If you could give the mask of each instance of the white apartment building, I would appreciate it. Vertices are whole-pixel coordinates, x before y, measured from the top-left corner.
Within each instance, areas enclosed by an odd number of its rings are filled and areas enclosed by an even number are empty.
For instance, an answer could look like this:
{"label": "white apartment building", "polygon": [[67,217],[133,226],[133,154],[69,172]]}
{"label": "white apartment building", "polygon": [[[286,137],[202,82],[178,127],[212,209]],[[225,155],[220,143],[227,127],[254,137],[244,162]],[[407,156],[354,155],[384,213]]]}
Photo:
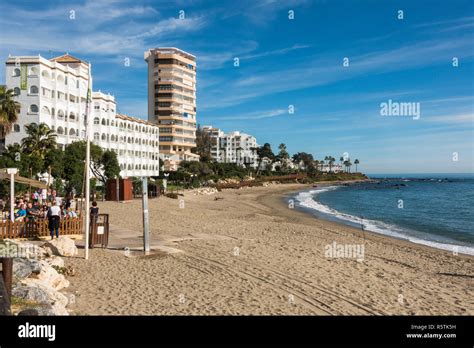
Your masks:
{"label": "white apartment building", "polygon": [[[5,83],[8,89],[13,89],[15,93],[15,98],[21,105],[18,123],[14,124],[12,132],[4,139],[4,146],[16,143],[21,144],[22,140],[26,135],[25,125],[32,123],[45,123],[57,133],[57,143],[64,149],[66,145],[76,141],[86,139],[86,106],[88,86],[92,89],[92,78],[89,82],[89,64],[68,54],[48,60],[40,56],[9,56],[6,62]],[[157,176],[159,172],[159,132],[158,127],[143,120],[122,115],[116,113],[116,105],[114,97],[100,92],[92,92],[92,100],[90,113],[91,121],[91,139],[104,150],[111,149],[117,153],[122,177],[137,176]]]}
{"label": "white apartment building", "polygon": [[231,132],[226,134],[218,128],[215,128],[211,126],[204,126],[203,130],[209,134],[211,139],[211,157],[218,162],[225,163],[235,163],[242,166],[256,168],[258,164],[258,157],[255,149],[258,147],[256,139],[254,136],[236,131]]}
{"label": "white apartment building", "polygon": [[91,138],[95,144],[104,149],[110,149],[117,153],[118,160],[121,170],[120,177],[145,176],[159,176],[159,158],[158,154],[159,138],[159,129],[157,125],[148,122],[144,120],[117,113],[115,100],[113,96],[99,92],[92,92],[92,101],[93,109],[91,113]]}
{"label": "white apartment building", "polygon": [[162,47],[145,51],[144,58],[148,65],[148,121],[160,126],[160,155],[164,161],[165,170],[177,170],[181,161],[198,161],[200,156],[191,152],[196,145],[196,57],[182,50],[172,47]]}
{"label": "white apartment building", "polygon": [[15,143],[20,143],[25,136],[25,125],[32,123],[45,123],[49,126],[64,130],[62,134],[58,134],[57,141],[62,147],[76,139],[85,138],[85,124],[84,119],[86,111],[86,103],[89,78],[89,65],[69,55],[66,55],[49,60],[39,56],[25,56],[9,57],[6,62],[5,83],[8,89],[13,89],[17,100],[21,106],[18,123],[13,126],[13,131],[5,139],[5,146]]}

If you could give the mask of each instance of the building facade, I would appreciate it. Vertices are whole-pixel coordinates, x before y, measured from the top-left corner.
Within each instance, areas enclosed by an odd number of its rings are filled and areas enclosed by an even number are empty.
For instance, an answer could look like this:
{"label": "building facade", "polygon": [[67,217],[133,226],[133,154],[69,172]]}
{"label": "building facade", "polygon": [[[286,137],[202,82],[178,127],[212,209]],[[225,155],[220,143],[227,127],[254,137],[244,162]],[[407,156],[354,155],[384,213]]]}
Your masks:
{"label": "building facade", "polygon": [[176,170],[182,160],[188,161],[199,160],[199,155],[191,153],[191,149],[196,147],[196,60],[195,56],[176,48],[155,48],[145,52],[144,58],[148,65],[148,121],[158,125],[160,129],[160,155],[164,162],[165,170]]}
{"label": "building facade", "polygon": [[[6,85],[8,89],[13,89],[15,93],[15,98],[21,105],[18,123],[14,124],[12,131],[4,140],[5,147],[15,143],[21,144],[22,139],[26,137],[25,126],[32,123],[45,123],[56,132],[58,145],[63,149],[72,142],[86,139],[86,120],[87,95],[88,87],[92,88],[92,77],[89,81],[89,64],[67,54],[50,60],[39,56],[25,56],[9,57],[6,62]],[[139,176],[159,176],[159,131],[158,126],[140,119],[117,114],[115,98],[109,94],[100,92],[92,92],[90,110],[90,122],[91,140],[105,150],[112,150],[117,153],[122,177]]]}
{"label": "building facade", "polygon": [[204,126],[202,130],[209,134],[211,141],[211,155],[214,160],[221,163],[235,163],[242,166],[256,168],[258,164],[258,158],[256,148],[258,147],[256,139],[254,136],[236,131],[231,132],[226,134],[218,128],[215,128],[211,126]]}
{"label": "building facade", "polygon": [[116,152],[121,171],[121,177],[146,176],[159,176],[159,157],[158,153],[159,143],[159,129],[157,125],[148,122],[144,120],[117,113],[115,100],[113,96],[99,92],[92,92],[91,133],[91,140],[97,145],[104,149],[109,149]]}
{"label": "building facade", "polygon": [[13,131],[5,138],[5,146],[15,143],[20,143],[25,136],[25,125],[32,123],[45,123],[49,126],[63,131],[58,133],[57,142],[62,147],[75,140],[85,137],[85,120],[88,85],[93,83],[89,79],[89,65],[69,55],[66,55],[49,60],[39,56],[25,56],[9,57],[6,62],[6,71],[5,78],[7,88],[14,90],[16,100],[21,106],[18,123],[13,126]]}

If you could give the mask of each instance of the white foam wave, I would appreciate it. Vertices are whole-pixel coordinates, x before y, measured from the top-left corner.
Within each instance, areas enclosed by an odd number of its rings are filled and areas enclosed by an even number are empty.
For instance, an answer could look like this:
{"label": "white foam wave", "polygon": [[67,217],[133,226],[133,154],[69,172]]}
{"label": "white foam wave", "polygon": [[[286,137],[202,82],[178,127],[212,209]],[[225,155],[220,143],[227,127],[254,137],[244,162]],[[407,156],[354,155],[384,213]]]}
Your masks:
{"label": "white foam wave", "polygon": [[405,240],[415,243],[424,245],[452,252],[455,251],[463,254],[474,255],[474,247],[451,244],[417,238],[406,234],[401,228],[395,225],[386,223],[379,221],[367,219],[340,212],[321,203],[313,199],[314,196],[326,191],[335,190],[341,186],[327,186],[309,191],[306,191],[298,193],[295,198],[300,206],[318,211],[336,218],[342,220],[358,225],[363,226],[365,230]]}

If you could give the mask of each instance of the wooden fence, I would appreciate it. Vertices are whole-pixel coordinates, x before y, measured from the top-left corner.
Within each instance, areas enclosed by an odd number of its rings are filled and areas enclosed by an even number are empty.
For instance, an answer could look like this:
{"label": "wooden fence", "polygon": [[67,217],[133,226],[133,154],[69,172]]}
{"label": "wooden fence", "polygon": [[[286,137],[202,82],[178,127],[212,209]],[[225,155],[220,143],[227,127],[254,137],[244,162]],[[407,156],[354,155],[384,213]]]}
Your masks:
{"label": "wooden fence", "polygon": [[[37,219],[39,220],[29,222],[25,221],[16,221],[12,222],[10,221],[0,222],[0,240],[8,238],[12,239],[17,238],[32,238],[44,236],[49,236],[50,232],[48,226],[48,219]],[[60,235],[78,235],[83,233],[83,223],[82,218],[67,218],[61,219],[59,230]]]}

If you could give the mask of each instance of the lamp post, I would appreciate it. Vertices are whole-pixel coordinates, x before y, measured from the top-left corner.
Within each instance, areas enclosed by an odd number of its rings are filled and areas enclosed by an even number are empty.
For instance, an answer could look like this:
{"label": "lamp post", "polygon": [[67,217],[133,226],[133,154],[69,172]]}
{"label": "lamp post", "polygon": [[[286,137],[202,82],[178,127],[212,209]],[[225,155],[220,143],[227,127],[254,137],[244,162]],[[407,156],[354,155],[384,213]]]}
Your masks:
{"label": "lamp post", "polygon": [[148,198],[148,186],[147,177],[143,177],[142,180],[142,200],[143,222],[143,231],[144,251],[147,255],[150,251],[150,244],[149,221]]}
{"label": "lamp post", "polygon": [[14,177],[16,173],[17,175],[18,169],[16,168],[7,168],[7,174],[11,175],[10,176],[10,219],[13,223],[14,219],[14,196],[15,198],[14,189]]}

